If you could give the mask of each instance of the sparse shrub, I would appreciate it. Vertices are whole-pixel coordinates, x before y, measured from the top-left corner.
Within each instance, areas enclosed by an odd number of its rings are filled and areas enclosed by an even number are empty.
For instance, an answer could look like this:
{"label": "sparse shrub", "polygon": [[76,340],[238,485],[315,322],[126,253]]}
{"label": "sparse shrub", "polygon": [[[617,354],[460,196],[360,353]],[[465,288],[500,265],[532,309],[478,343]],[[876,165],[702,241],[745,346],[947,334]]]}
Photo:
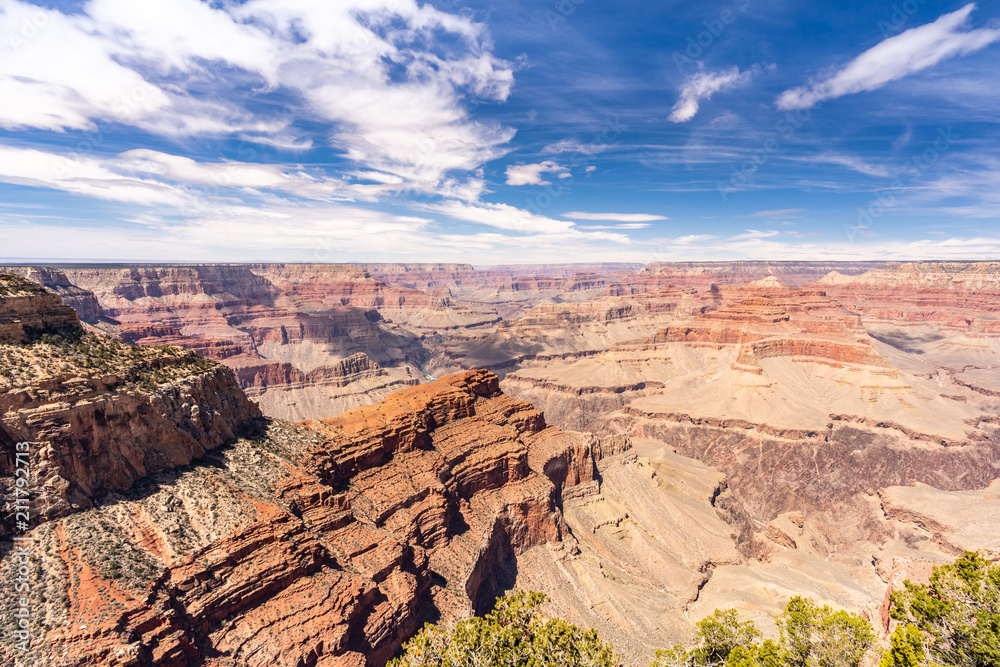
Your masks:
{"label": "sparse shrub", "polygon": [[485,617],[465,619],[449,627],[428,625],[406,643],[404,654],[390,663],[391,667],[462,667],[474,665],[481,667],[613,667],[618,664],[610,644],[601,641],[594,630],[586,631],[561,619],[545,619],[539,612],[547,597],[540,593],[519,592],[499,599],[493,611]]}
{"label": "sparse shrub", "polygon": [[892,646],[883,656],[881,667],[921,667],[925,665],[947,665],[951,667],[995,667],[1000,664],[1000,565],[993,564],[981,555],[968,551],[952,564],[935,567],[927,584],[916,584],[910,581],[904,582],[904,589],[893,593],[891,597],[891,617],[901,623],[891,637]]}
{"label": "sparse shrub", "polygon": [[768,639],[758,643],[761,633],[751,621],[739,621],[737,610],[718,610],[698,623],[695,647],[686,651],[682,645],[658,652],[652,667],[858,667],[874,643],[875,635],[869,623],[860,616],[818,605],[797,595],[791,599],[777,622],[782,634],[779,641]]}

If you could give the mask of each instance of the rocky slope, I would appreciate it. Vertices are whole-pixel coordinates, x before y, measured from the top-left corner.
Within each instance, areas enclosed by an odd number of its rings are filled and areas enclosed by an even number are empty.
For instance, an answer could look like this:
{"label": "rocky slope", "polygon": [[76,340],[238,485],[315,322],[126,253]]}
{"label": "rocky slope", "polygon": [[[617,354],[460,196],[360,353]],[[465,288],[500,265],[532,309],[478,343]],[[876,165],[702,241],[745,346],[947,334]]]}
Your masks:
{"label": "rocky slope", "polygon": [[[14,485],[13,442],[29,441],[32,497],[30,630],[34,649],[26,656],[16,652],[9,634],[0,641],[0,660],[37,665],[383,665],[422,622],[482,612],[515,580],[518,557],[529,549],[569,537],[560,506],[565,490],[593,482],[602,441],[549,426],[533,406],[501,394],[497,377],[485,371],[466,372],[396,393],[377,405],[357,408],[335,418],[299,425],[264,421],[238,388],[230,370],[176,348],[135,347],[79,330],[52,294],[22,282],[6,281],[0,314],[27,314],[23,301],[33,299],[37,325],[51,332],[0,345],[0,367],[11,372],[0,385],[0,422],[5,454],[0,479],[7,499]],[[10,589],[20,566],[5,523],[0,538],[3,617],[13,614],[17,598]],[[365,362],[355,358],[347,372],[364,372]],[[613,438],[608,451],[626,446]]]}
{"label": "rocky slope", "polygon": [[67,275],[63,272],[51,267],[2,267],[2,273],[17,275],[35,283],[39,284],[60,297],[64,305],[71,307],[75,310],[80,320],[91,323],[96,323],[103,313],[96,297],[93,293],[72,283]]}
{"label": "rocky slope", "polygon": [[0,344],[16,344],[29,341],[44,333],[79,329],[79,322],[76,312],[71,307],[64,305],[59,298],[39,285],[13,274],[0,273]]}
{"label": "rocky slope", "polygon": [[[886,591],[964,548],[995,549],[988,522],[1000,505],[991,483],[1000,476],[1000,327],[995,308],[1000,267],[993,264],[870,264],[731,262],[630,267],[601,266],[496,267],[480,271],[465,265],[272,265],[66,269],[71,283],[92,291],[120,325],[99,324],[140,345],[171,341],[222,359],[268,415],[293,419],[343,416],[294,428],[274,421],[254,440],[205,454],[213,462],[161,478],[168,495],[203,499],[216,515],[175,506],[185,537],[142,537],[136,570],[156,572],[155,599],[182,614],[165,625],[137,616],[136,656],[179,632],[191,646],[163,641],[163,655],[280,655],[258,630],[271,619],[313,651],[307,655],[281,645],[292,664],[388,655],[400,638],[385,628],[475,611],[510,582],[548,592],[558,613],[598,628],[634,660],[645,661],[655,649],[687,638],[692,623],[719,606],[735,606],[764,618],[797,593],[884,620]],[[211,602],[188,602],[162,579],[169,558],[209,558],[210,546],[231,538],[234,549],[264,541],[301,545],[284,554],[331,591],[342,570],[374,584],[352,598],[337,592],[343,628],[318,611],[315,624],[290,609],[308,606],[298,571],[270,574],[245,564],[248,579],[288,591],[287,604],[270,600],[240,608],[233,618],[218,620]],[[173,525],[163,497],[152,493],[114,501]],[[240,499],[236,515],[200,496],[203,479],[205,474]],[[298,479],[326,504],[321,513],[270,478],[280,470]],[[194,589],[212,589],[209,564],[193,561]],[[463,374],[438,384],[409,386],[456,370]],[[240,533],[266,517],[267,532]],[[104,504],[53,523],[82,520]],[[961,515],[966,503],[984,520]],[[381,546],[402,556],[381,560]],[[124,544],[141,539],[115,533]],[[322,633],[335,638],[317,648]]]}
{"label": "rocky slope", "polygon": [[[668,461],[673,452],[696,459],[725,475],[711,505],[732,529],[741,562],[715,564],[688,610],[694,619],[721,605],[776,612],[775,600],[785,600],[797,591],[866,613],[874,622],[882,618],[885,589],[900,585],[903,574],[951,557],[964,548],[993,548],[986,525],[935,512],[926,501],[921,511],[898,510],[885,499],[915,498],[897,488],[932,488],[935,501],[954,508],[973,497],[987,517],[999,507],[996,495],[981,491],[1000,476],[1000,440],[996,428],[999,403],[979,385],[964,383],[955,369],[941,368],[920,352],[885,343],[873,325],[876,286],[840,303],[819,287],[793,290],[772,277],[744,285],[707,289],[694,317],[679,317],[652,336],[619,343],[598,354],[522,368],[505,376],[504,390],[533,402],[560,426],[607,434],[622,433],[663,448],[649,460]],[[647,637],[669,617],[662,610],[652,619],[642,614],[643,597],[634,588],[606,586],[608,559],[604,557],[602,574],[561,568],[565,589],[565,603],[582,620],[596,624],[594,606],[600,599],[600,617],[632,624],[636,636]],[[659,568],[644,570],[631,531],[645,532],[656,520],[618,508],[620,538],[632,546],[619,561],[615,582],[655,581]],[[977,298],[987,303],[995,275],[990,267],[971,268],[979,276],[965,295],[945,307],[955,314]],[[623,509],[640,484],[634,480],[606,500]],[[991,377],[989,368],[979,368],[981,384]],[[989,311],[980,310],[976,322],[989,321]],[[538,567],[555,576],[543,558]],[[616,553],[605,544],[600,553]]]}
{"label": "rocky slope", "polygon": [[0,524],[0,540],[10,532],[15,480],[14,443],[30,442],[36,495],[32,514],[45,521],[91,505],[92,499],[110,490],[126,489],[148,473],[185,464],[232,438],[241,425],[261,415],[239,390],[231,371],[178,348],[138,348],[82,331],[74,310],[61,304],[59,298],[35,284],[0,278],[7,291],[0,296],[0,329],[0,439],[5,451],[0,463],[0,481],[5,505]]}

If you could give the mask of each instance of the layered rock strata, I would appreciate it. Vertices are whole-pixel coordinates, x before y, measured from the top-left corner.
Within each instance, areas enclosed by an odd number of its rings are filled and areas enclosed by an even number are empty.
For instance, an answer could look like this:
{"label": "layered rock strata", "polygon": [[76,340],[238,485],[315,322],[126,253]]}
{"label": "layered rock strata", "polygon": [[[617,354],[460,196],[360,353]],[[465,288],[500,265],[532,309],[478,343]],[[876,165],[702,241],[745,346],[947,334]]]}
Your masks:
{"label": "layered rock strata", "polygon": [[43,333],[49,333],[67,329],[74,330],[79,329],[79,322],[76,312],[71,308],[64,305],[59,297],[44,289],[39,285],[15,275],[0,273],[0,344],[15,344],[28,341]]}
{"label": "layered rock strata", "polygon": [[[230,370],[177,348],[138,348],[83,332],[72,308],[62,305],[58,297],[31,283],[0,298],[0,321],[11,321],[17,335],[0,337],[0,439],[6,451],[0,465],[0,482],[6,507],[0,522],[0,537],[9,532],[15,486],[14,443],[28,443],[30,470],[35,474],[32,513],[36,520],[46,521],[89,506],[94,498],[108,491],[126,489],[146,474],[183,465],[233,438],[242,425],[261,415],[258,409],[241,393]],[[45,331],[41,336],[24,333]]]}
{"label": "layered rock strata", "polygon": [[[595,459],[626,446],[613,439],[606,442],[550,427],[531,405],[500,394],[496,375],[480,371],[449,376],[429,385],[407,388],[376,405],[352,409],[339,417],[295,426],[282,422],[263,423],[232,446],[213,449],[190,465],[161,471],[96,497],[92,508],[46,522],[32,532],[36,588],[44,593],[32,599],[32,630],[39,639],[34,654],[39,665],[383,665],[420,624],[486,610],[517,575],[516,558],[526,550],[568,536],[560,506],[566,489],[594,482]],[[14,565],[6,549],[0,572],[6,576]],[[14,649],[3,643],[0,656],[10,658]],[[68,445],[56,440],[51,448],[59,452]]]}
{"label": "layered rock strata", "polygon": [[62,271],[49,267],[3,267],[2,272],[14,274],[41,285],[61,298],[63,304],[73,308],[77,312],[79,319],[91,323],[96,323],[103,314],[97,299],[93,293],[72,283],[67,275]]}

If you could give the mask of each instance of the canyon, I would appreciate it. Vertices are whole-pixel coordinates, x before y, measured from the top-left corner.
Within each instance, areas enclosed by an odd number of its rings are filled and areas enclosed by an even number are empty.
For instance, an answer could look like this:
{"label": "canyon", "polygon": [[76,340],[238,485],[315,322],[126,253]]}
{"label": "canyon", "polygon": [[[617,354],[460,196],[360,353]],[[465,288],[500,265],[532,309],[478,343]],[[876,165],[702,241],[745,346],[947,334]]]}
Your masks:
{"label": "canyon", "polygon": [[[598,630],[631,662],[690,637],[693,623],[719,607],[735,607],[773,633],[772,616],[797,594],[863,614],[884,630],[890,591],[970,548],[1000,559],[994,521],[1000,514],[1000,265],[991,263],[734,262],[512,266],[479,269],[463,264],[335,265],[278,264],[4,267],[13,276],[0,294],[0,364],[16,370],[0,380],[0,445],[31,442],[36,489],[33,563],[45,592],[33,601],[33,631],[50,649],[35,664],[297,664],[382,666],[422,623],[485,612],[498,594],[515,587],[546,592],[549,612]],[[12,498],[13,455],[0,460],[0,484]],[[0,542],[8,545],[14,526],[1,523]],[[0,576],[14,567],[4,547]]]}

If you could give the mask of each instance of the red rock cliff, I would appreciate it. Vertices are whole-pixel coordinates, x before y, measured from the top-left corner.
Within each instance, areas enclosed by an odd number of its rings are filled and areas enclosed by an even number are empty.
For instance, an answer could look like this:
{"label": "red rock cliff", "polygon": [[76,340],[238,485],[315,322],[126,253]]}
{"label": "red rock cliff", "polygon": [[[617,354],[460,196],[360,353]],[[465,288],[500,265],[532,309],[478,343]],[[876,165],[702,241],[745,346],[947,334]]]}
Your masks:
{"label": "red rock cliff", "polygon": [[[40,576],[50,597],[32,609],[40,659],[67,665],[383,665],[424,620],[458,617],[486,609],[513,579],[516,556],[533,545],[561,539],[566,529],[559,509],[561,488],[594,479],[594,458],[628,443],[600,441],[547,426],[539,410],[499,392],[496,375],[472,370],[398,392],[378,404],[355,409],[336,418],[295,426],[275,421],[251,438],[212,452],[192,467],[153,476],[132,491],[105,496],[96,508],[45,523],[32,533],[38,544]],[[0,559],[0,575],[14,565]],[[0,659],[13,654],[0,642]],[[99,454],[102,442],[88,445]]]}

